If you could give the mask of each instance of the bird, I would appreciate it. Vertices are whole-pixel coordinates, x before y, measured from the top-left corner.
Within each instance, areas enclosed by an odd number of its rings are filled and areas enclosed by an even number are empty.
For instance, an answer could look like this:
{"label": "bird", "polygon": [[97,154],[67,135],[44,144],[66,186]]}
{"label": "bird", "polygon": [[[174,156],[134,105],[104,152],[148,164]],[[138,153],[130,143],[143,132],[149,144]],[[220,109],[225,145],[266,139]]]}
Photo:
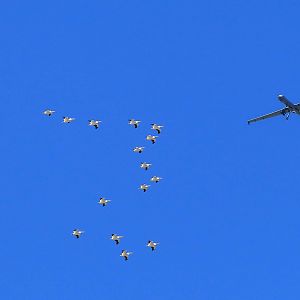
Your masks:
{"label": "bird", "polygon": [[56,112],[53,110],[48,109],[46,110],[42,113],[48,116],[50,116],[54,113]]}
{"label": "bird", "polygon": [[156,141],[157,136],[149,135],[147,135],[146,140],[148,140],[152,142],[153,145]]}
{"label": "bird", "polygon": [[136,129],[141,121],[132,119],[130,119],[128,123],[129,125],[133,125]]}
{"label": "bird", "polygon": [[147,244],[147,247],[151,247],[152,251],[154,251],[159,243],[158,242],[154,242],[150,240],[149,240]]}
{"label": "bird", "polygon": [[162,178],[157,176],[153,176],[150,180],[151,181],[157,183],[162,179],[164,178]]}
{"label": "bird", "polygon": [[102,205],[104,207],[105,206],[110,202],[112,201],[110,200],[108,200],[103,197],[100,197],[99,202],[98,203]]}
{"label": "bird", "polygon": [[85,232],[77,229],[74,229],[72,233],[72,235],[76,237],[78,239],[81,235],[81,234]]}
{"label": "bird", "polygon": [[134,152],[138,153],[142,153],[143,152],[145,147],[140,147],[138,146],[134,148],[133,151]]}
{"label": "bird", "polygon": [[162,125],[152,124],[151,123],[152,127],[151,129],[156,130],[158,134],[160,134],[163,127]]}
{"label": "bird", "polygon": [[100,120],[89,120],[89,126],[93,126],[96,128],[94,129],[98,129],[101,122]]}
{"label": "bird", "polygon": [[130,254],[131,256],[133,254],[133,252],[127,252],[127,250],[122,250],[121,254],[120,255],[121,257],[125,257],[123,258],[127,261]]}
{"label": "bird", "polygon": [[150,163],[142,162],[140,166],[142,169],[148,170],[152,164]]}
{"label": "bird", "polygon": [[120,239],[124,237],[116,234],[112,234],[110,239],[116,242],[116,246],[117,245],[120,243]]}
{"label": "bird", "polygon": [[63,117],[63,123],[69,123],[75,120],[75,118],[65,117]]}
{"label": "bird", "polygon": [[151,185],[143,184],[140,186],[140,189],[144,191],[145,193],[147,191],[150,186]]}

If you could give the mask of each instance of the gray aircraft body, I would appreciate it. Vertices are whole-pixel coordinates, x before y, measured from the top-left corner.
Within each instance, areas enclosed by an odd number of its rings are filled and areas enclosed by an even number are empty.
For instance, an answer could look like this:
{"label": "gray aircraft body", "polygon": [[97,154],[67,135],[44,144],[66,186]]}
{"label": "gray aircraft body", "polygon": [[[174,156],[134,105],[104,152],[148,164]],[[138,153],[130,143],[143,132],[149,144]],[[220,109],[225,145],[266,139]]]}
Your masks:
{"label": "gray aircraft body", "polygon": [[294,104],[288,100],[285,96],[281,95],[278,95],[278,97],[279,101],[283,103],[285,106],[285,108],[278,110],[262,116],[252,119],[248,120],[248,124],[266,119],[280,115],[283,115],[288,120],[289,117],[291,113],[295,113],[299,115],[300,115],[300,103],[296,104]]}

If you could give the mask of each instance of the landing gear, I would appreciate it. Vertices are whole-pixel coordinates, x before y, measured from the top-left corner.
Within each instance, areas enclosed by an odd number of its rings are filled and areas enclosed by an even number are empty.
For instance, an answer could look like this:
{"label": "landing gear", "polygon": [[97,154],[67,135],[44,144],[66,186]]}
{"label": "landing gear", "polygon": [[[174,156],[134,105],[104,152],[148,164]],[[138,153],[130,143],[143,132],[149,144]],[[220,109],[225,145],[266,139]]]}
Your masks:
{"label": "landing gear", "polygon": [[286,119],[287,120],[288,120],[290,116],[290,112],[288,112],[285,117]]}
{"label": "landing gear", "polygon": [[281,113],[282,113],[282,114],[285,118],[287,121],[289,119],[291,112],[290,111],[286,112],[284,108]]}

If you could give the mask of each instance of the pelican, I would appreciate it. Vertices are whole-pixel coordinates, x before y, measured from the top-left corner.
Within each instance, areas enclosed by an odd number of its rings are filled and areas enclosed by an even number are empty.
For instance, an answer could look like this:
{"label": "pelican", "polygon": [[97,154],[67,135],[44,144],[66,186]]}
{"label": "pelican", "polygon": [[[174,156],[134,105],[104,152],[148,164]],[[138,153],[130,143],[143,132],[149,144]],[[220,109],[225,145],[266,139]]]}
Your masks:
{"label": "pelican", "polygon": [[136,129],[141,121],[132,119],[130,119],[128,123],[129,125],[133,125]]}
{"label": "pelican", "polygon": [[147,191],[150,186],[151,185],[143,184],[140,186],[140,189],[144,191],[145,193]]}
{"label": "pelican", "polygon": [[124,237],[116,234],[112,234],[110,239],[116,242],[116,246],[117,245],[120,243],[120,239]]}
{"label": "pelican", "polygon": [[56,112],[53,110],[48,109],[44,111],[43,114],[49,116],[50,116],[54,113]]}
{"label": "pelican", "polygon": [[149,240],[147,244],[147,247],[151,247],[152,251],[154,251],[159,243],[157,242],[156,242]]}
{"label": "pelican", "polygon": [[150,180],[151,181],[157,183],[163,178],[157,176],[153,176]]}
{"label": "pelican", "polygon": [[134,253],[132,252],[127,252],[127,250],[122,250],[122,251],[120,255],[122,258],[123,256],[125,260],[128,260],[129,255],[132,255]]}
{"label": "pelican", "polygon": [[132,152],[141,153],[143,152],[145,147],[136,147],[132,150],[134,151]]}
{"label": "pelican", "polygon": [[110,202],[112,201],[110,200],[108,200],[103,197],[100,198],[98,203],[104,207],[105,206]]}
{"label": "pelican", "polygon": [[65,117],[63,117],[63,123],[69,123],[75,120],[75,118]]}
{"label": "pelican", "polygon": [[156,130],[158,134],[160,134],[163,127],[162,125],[152,124],[150,125],[152,125],[151,129]]}
{"label": "pelican", "polygon": [[78,239],[81,235],[81,234],[85,232],[77,229],[74,229],[72,233],[72,235],[76,237]]}
{"label": "pelican", "polygon": [[156,141],[157,136],[149,135],[147,135],[146,140],[148,140],[152,142],[153,145]]}
{"label": "pelican", "polygon": [[89,126],[93,126],[96,128],[94,129],[98,129],[101,122],[100,120],[89,120]]}
{"label": "pelican", "polygon": [[142,162],[140,166],[142,169],[147,170],[149,169],[152,164],[150,163]]}

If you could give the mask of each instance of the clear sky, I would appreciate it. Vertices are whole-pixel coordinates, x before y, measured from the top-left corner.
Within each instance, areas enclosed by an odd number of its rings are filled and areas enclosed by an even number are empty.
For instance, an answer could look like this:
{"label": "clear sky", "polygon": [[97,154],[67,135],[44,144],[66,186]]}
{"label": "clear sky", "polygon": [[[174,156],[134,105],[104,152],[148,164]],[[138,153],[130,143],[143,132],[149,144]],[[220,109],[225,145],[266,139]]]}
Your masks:
{"label": "clear sky", "polygon": [[[292,102],[300,101],[300,2],[295,0],[211,1],[114,0],[110,1],[29,1],[2,2],[0,13],[0,72],[1,190],[0,195],[1,259],[0,298],[7,300],[157,299],[162,300],[200,299],[215,300],[300,300],[300,234],[299,202],[300,116],[293,115],[288,122],[281,117],[248,126],[247,119],[284,107],[275,97],[282,92]],[[162,123],[165,127],[155,146],[144,140],[153,122]],[[148,181],[153,174],[163,177],[163,182],[152,184],[147,194],[137,190],[140,184]],[[101,119],[103,123],[98,131],[86,125],[89,118]],[[126,236],[117,247],[108,239],[113,232]],[[103,208],[96,204],[100,195],[112,199],[111,205]],[[135,130],[127,124],[129,117],[142,120],[141,127]],[[86,231],[78,241],[70,234],[75,227]],[[161,242],[154,253],[145,244],[150,239]],[[134,251],[127,263],[119,255],[122,249]],[[138,168],[141,161],[153,163],[152,169],[146,172]],[[55,109],[57,114],[49,118],[40,113],[47,108]],[[132,147],[146,145],[145,152],[140,155],[132,152]],[[62,124],[62,116],[76,117],[74,124]]]}

